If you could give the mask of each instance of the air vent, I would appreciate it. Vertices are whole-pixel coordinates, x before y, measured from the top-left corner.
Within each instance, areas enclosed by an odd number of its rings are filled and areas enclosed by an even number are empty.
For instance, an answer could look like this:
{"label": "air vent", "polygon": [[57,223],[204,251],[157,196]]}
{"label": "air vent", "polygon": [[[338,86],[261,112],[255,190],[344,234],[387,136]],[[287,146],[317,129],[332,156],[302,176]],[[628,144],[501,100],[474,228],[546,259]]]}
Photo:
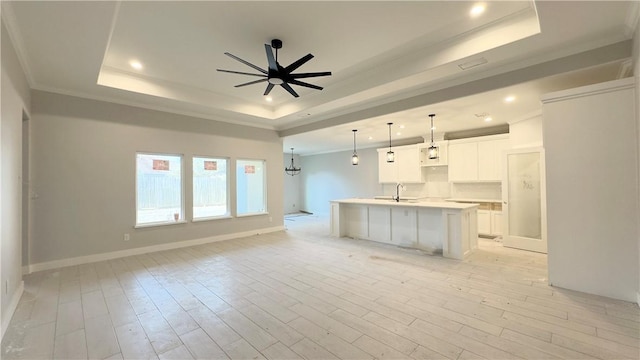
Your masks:
{"label": "air vent", "polygon": [[482,58],[477,59],[469,61],[465,63],[459,64],[458,67],[463,70],[467,70],[474,67],[482,65],[488,63],[488,60],[482,57]]}
{"label": "air vent", "polygon": [[489,114],[484,112],[483,113],[479,113],[473,114],[478,118],[485,118],[489,116]]}

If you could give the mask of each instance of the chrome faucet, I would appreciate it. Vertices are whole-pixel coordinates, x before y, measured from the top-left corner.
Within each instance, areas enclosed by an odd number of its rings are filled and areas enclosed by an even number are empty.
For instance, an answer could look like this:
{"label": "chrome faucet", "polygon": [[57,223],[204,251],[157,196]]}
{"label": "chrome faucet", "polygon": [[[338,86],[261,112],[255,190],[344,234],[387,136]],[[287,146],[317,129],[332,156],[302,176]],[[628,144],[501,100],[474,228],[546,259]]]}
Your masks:
{"label": "chrome faucet", "polygon": [[402,183],[398,183],[396,186],[396,195],[394,198],[392,195],[392,199],[398,202],[400,201],[399,190],[400,187],[405,188],[403,184]]}

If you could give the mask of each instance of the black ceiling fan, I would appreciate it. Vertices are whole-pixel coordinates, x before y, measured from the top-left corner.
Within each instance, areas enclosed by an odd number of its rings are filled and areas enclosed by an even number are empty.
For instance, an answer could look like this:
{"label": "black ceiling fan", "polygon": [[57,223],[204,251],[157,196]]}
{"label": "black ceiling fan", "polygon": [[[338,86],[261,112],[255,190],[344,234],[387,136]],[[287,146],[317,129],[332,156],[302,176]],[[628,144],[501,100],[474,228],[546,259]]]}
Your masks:
{"label": "black ceiling fan", "polygon": [[[286,67],[282,67],[277,60],[278,49],[282,48],[282,41],[278,39],[273,39],[270,44],[265,44],[266,55],[268,62],[268,69],[266,70],[248,62],[230,53],[225,52],[226,55],[252,68],[261,72],[261,74],[242,72],[229,70],[217,69],[217,71],[252,76],[262,77],[263,79],[248,82],[237,85],[234,87],[241,87],[268,81],[267,87],[264,93],[265,96],[269,94],[275,85],[280,85],[294,97],[300,97],[289,84],[320,90],[324,89],[322,87],[298,80],[297,79],[324,76],[330,76],[332,72],[325,72],[303,73],[291,74],[298,68],[314,57],[310,53],[297,60]],[[275,48],[275,58],[273,50]]]}

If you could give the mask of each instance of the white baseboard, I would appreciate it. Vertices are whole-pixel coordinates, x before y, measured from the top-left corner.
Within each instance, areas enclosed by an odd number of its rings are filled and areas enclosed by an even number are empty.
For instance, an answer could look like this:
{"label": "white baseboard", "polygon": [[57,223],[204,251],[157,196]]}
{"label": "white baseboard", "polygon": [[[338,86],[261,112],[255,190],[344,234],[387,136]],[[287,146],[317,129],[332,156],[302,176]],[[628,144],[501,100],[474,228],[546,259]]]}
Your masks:
{"label": "white baseboard", "polygon": [[1,327],[2,335],[0,338],[3,338],[6,331],[7,330],[13,315],[17,308],[20,299],[24,291],[24,281],[21,281],[18,287],[14,293],[6,313],[2,318],[2,322]]}
{"label": "white baseboard", "polygon": [[115,259],[124,257],[180,248],[239,238],[268,233],[285,230],[285,226],[278,226],[274,227],[259,229],[249,231],[215,236],[204,238],[176,242],[110,252],[57,260],[46,262],[33,264],[23,267],[23,273],[27,274],[34,272],[89,263]]}

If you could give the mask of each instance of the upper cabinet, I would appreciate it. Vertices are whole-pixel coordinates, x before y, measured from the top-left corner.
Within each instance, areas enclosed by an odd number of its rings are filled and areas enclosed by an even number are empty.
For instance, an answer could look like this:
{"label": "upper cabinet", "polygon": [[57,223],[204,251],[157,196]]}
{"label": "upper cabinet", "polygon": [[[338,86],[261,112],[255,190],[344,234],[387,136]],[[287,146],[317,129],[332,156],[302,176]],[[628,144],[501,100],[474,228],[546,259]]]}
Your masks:
{"label": "upper cabinet", "polygon": [[503,151],[509,148],[509,144],[508,135],[494,135],[489,136],[455,140],[449,141],[448,152],[448,174],[450,182],[464,182],[487,181],[498,182],[502,180],[502,155]]}
{"label": "upper cabinet", "polygon": [[435,144],[438,149],[438,158],[434,159],[429,159],[428,152],[429,147],[430,143],[419,144],[420,150],[420,162],[421,166],[446,166],[448,158],[448,141],[439,141],[435,143]]}
{"label": "upper cabinet", "polygon": [[386,162],[386,153],[390,150],[387,148],[378,149],[379,183],[423,183],[424,181],[420,164],[421,154],[419,146],[423,144],[405,146],[393,147],[392,150],[395,154],[395,161],[391,163]]}

